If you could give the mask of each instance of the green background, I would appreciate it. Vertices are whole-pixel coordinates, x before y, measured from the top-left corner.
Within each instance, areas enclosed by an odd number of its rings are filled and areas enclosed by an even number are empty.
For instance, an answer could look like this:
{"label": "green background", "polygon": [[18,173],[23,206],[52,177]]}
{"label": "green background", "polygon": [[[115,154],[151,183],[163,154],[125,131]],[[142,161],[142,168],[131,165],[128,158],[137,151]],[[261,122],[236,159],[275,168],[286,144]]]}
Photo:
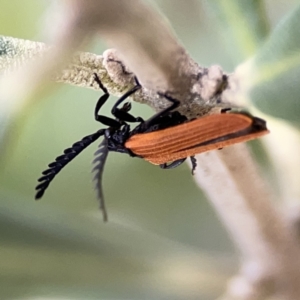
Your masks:
{"label": "green background", "polygon": [[[66,299],[215,299],[225,288],[226,280],[237,271],[239,263],[237,254],[226,232],[212,208],[194,182],[189,169],[185,164],[173,170],[163,170],[142,160],[110,152],[105,170],[103,183],[109,218],[107,225],[102,222],[92,183],[91,164],[97,145],[92,145],[61,172],[39,202],[34,202],[34,189],[37,179],[50,162],[64,150],[86,135],[95,132],[100,126],[93,120],[93,111],[100,92],[65,85],[57,84],[57,90],[41,99],[26,116],[21,133],[10,132],[11,138],[6,155],[1,158],[4,163],[0,172],[0,299],[32,299],[36,297]],[[239,1],[241,5],[253,4],[245,10],[235,11],[229,6],[236,1],[227,1],[229,9],[221,5],[221,1],[200,1],[162,0],[154,2],[168,19],[180,40],[197,62],[206,66],[219,63],[225,71],[233,71],[236,65],[251,55],[282,17],[295,7],[296,1],[265,1],[266,5],[261,7],[261,1]],[[2,1],[0,5],[1,35],[41,41],[45,40],[41,32],[42,19],[49,5],[49,1],[35,0],[20,1],[16,0]],[[244,33],[237,33],[227,25],[227,13],[234,13],[230,18],[238,23],[245,19],[252,33],[254,44],[238,39]],[[133,114],[146,118],[153,113],[150,108],[134,103]],[[98,39],[88,51],[100,54],[107,48]],[[116,98],[112,97],[103,110],[107,116]],[[260,21],[253,20],[255,15]]]}

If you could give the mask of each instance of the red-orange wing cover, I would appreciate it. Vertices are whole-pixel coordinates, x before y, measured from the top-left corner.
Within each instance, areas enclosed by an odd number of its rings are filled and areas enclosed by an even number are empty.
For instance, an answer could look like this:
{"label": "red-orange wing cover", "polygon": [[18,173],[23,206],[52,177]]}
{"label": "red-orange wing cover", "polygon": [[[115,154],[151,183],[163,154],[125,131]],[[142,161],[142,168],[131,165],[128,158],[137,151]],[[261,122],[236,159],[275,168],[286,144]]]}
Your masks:
{"label": "red-orange wing cover", "polygon": [[224,113],[205,116],[182,124],[161,130],[146,133],[136,134],[129,138],[124,146],[129,149],[135,154],[154,164],[162,164],[191,156],[208,151],[255,139],[268,133],[266,126],[265,121],[242,113]]}

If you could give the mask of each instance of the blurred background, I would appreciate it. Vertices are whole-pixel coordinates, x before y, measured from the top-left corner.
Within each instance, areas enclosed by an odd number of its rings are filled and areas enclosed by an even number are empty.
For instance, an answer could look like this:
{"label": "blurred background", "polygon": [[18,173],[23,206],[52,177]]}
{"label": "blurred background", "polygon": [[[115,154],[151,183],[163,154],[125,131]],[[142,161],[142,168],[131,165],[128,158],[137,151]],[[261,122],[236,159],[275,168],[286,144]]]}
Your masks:
{"label": "blurred background", "polygon": [[[224,291],[227,280],[236,272],[239,265],[238,256],[225,230],[205,197],[193,181],[190,170],[185,164],[173,170],[163,170],[142,160],[110,152],[105,169],[103,185],[108,212],[109,222],[104,225],[94,191],[91,174],[93,154],[97,148],[97,143],[93,144],[68,165],[57,177],[39,202],[34,201],[36,181],[51,162],[67,148],[84,136],[94,132],[100,127],[93,119],[94,106],[101,93],[94,91],[66,85],[57,84],[57,89],[41,99],[24,117],[21,132],[10,132],[8,151],[1,152],[0,195],[0,299],[183,299],[213,299]],[[220,65],[229,73],[244,59],[235,54],[235,45],[229,47],[214,14],[208,8],[205,1],[158,0],[148,2],[158,8],[169,20],[176,34],[194,59],[205,67],[214,64]],[[45,42],[42,32],[43,17],[50,3],[44,0],[10,1],[1,0],[0,5],[1,35]],[[295,7],[297,1],[270,0],[264,2],[270,31],[284,15]],[[150,108],[134,103],[132,114],[146,118],[153,113]],[[100,54],[107,48],[101,41],[95,41],[88,51]],[[116,99],[112,97],[102,111],[109,116],[111,105]]]}

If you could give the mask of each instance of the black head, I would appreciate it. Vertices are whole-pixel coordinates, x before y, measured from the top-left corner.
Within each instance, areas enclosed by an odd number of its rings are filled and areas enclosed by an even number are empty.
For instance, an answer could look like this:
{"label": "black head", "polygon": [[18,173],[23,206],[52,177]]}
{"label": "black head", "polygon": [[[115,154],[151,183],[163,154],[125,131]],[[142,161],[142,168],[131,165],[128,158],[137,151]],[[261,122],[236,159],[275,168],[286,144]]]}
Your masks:
{"label": "black head", "polygon": [[105,133],[105,137],[107,141],[107,147],[109,151],[111,151],[123,153],[128,153],[127,149],[125,147],[125,143],[129,137],[130,135],[130,127],[127,123],[120,128],[116,129],[117,128],[110,128],[106,129]]}

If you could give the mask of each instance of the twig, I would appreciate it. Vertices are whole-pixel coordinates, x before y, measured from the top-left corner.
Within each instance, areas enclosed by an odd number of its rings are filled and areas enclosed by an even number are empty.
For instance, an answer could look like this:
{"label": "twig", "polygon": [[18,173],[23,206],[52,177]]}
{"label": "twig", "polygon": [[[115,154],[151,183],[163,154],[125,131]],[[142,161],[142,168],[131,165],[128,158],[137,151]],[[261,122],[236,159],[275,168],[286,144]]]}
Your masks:
{"label": "twig", "polygon": [[[49,71],[49,78],[57,82],[61,82],[87,88],[91,88],[99,90],[99,86],[94,81],[94,72],[100,76],[101,80],[111,94],[119,96],[132,87],[134,83],[134,75],[124,63],[115,49],[109,49],[104,52],[102,56],[87,52],[77,52],[68,59],[68,64],[65,63],[63,68],[59,71],[52,67]],[[31,78],[32,68],[40,72],[44,69],[50,55],[53,59],[53,53],[58,52],[57,47],[47,45],[43,43],[19,39],[10,37],[0,36],[0,68],[7,77],[1,82],[4,90],[11,91],[17,93],[1,98],[11,100],[16,98],[19,93],[12,88],[6,88],[13,86],[21,77],[19,89],[26,86],[32,87],[28,82]],[[216,111],[223,107],[221,104],[218,105],[220,95],[218,94],[219,90],[226,82],[226,76],[218,66],[213,66],[209,68],[198,68],[199,73],[197,78],[192,76],[193,85],[192,89],[193,93],[188,96],[182,98],[182,108],[179,110],[189,118],[194,118],[206,114],[211,110]],[[147,104],[157,111],[159,111],[167,105],[165,101],[159,98],[155,90],[144,88],[133,96],[133,99],[138,102]],[[18,74],[17,72],[22,66],[26,67]],[[27,66],[29,60],[35,60]],[[17,99],[19,107],[22,104]],[[4,104],[5,99],[0,104]],[[44,72],[48,73],[45,69]]]}
{"label": "twig", "polygon": [[230,148],[226,148],[218,152],[212,152],[196,156],[201,167],[196,171],[196,180],[207,194],[221,217],[231,236],[241,253],[243,263],[240,276],[230,283],[229,295],[234,296],[238,299],[260,299],[277,292],[285,299],[297,299],[299,292],[298,288],[300,263],[300,254],[296,237],[289,229],[283,218],[275,208],[271,200],[272,196],[261,178],[257,169],[244,145],[237,145]]}

